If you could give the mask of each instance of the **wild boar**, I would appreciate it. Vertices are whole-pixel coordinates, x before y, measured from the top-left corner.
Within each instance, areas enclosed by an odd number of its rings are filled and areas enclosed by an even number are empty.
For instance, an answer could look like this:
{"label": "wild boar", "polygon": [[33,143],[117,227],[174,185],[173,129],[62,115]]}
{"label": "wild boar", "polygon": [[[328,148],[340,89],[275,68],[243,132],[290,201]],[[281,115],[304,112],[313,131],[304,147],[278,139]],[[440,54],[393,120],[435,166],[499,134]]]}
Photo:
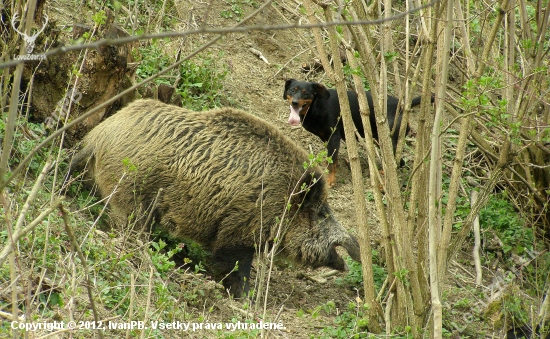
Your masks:
{"label": "wild boar", "polygon": [[[325,266],[340,270],[345,269],[345,263],[336,251],[336,246],[342,246],[354,260],[360,261],[359,245],[355,237],[349,234],[334,217],[327,201],[327,187],[321,170],[316,166],[306,166],[310,161],[306,152],[295,144],[274,126],[263,120],[243,111],[227,108],[201,112],[194,112],[152,100],[138,100],[116,113],[94,128],[83,140],[83,149],[76,155],[71,168],[88,161],[89,174],[103,196],[113,194],[110,200],[111,209],[123,217],[154,207],[155,225],[175,239],[193,239],[211,253],[207,263],[216,279],[224,278],[223,283],[233,296],[238,297],[249,289],[248,283],[252,260],[256,249],[279,244],[280,254],[300,264],[316,267]],[[282,224],[282,233],[277,237],[278,226]],[[239,269],[232,273],[237,261]]]}

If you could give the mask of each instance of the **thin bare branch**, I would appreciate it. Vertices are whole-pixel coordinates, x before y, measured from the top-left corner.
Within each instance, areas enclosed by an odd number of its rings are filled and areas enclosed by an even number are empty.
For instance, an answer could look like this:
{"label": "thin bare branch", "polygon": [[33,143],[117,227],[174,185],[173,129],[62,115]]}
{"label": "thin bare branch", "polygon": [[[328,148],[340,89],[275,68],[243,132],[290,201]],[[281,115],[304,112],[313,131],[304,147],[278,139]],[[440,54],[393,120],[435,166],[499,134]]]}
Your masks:
{"label": "thin bare branch", "polygon": [[[167,32],[152,34],[146,34],[114,39],[103,39],[93,43],[64,46],[53,49],[43,54],[46,58],[52,56],[63,54],[69,52],[90,48],[91,49],[96,49],[102,46],[113,46],[125,44],[137,41],[177,37],[183,37],[191,35],[204,34],[218,34],[225,35],[229,33],[240,33],[254,31],[271,31],[293,29],[309,29],[317,27],[325,28],[333,26],[350,25],[376,25],[388,21],[396,20],[404,17],[408,14],[415,13],[422,9],[430,7],[439,2],[441,0],[433,0],[426,4],[395,15],[389,18],[373,20],[363,20],[346,22],[336,21],[328,23],[324,22],[313,24],[301,25],[297,24],[291,25],[257,25],[240,27],[244,20],[240,24],[233,27],[215,28],[211,28],[203,27],[198,29],[179,32]],[[0,69],[8,67],[13,67],[26,61],[24,60],[13,60],[0,65]],[[269,0],[267,4],[272,3]]]}
{"label": "thin bare branch", "polygon": [[[89,278],[88,268],[86,263],[86,259],[83,254],[79,246],[75,236],[69,224],[68,215],[64,208],[62,204],[59,204],[58,207],[62,215],[63,223],[64,221],[65,230],[70,240],[72,248],[77,254],[80,260],[83,267],[84,272],[85,286],[87,290],[89,300],[95,322],[98,323],[100,319],[95,303],[92,290],[92,284]],[[96,333],[100,339],[104,338],[103,337],[103,329],[98,328]]]}
{"label": "thin bare branch", "polygon": [[38,192],[43,183],[52,163],[51,159],[48,159],[45,164],[41,172],[36,180],[32,189],[19,215],[19,217],[13,231],[17,233],[22,226],[25,219],[28,211],[32,203],[35,199]]}
{"label": "thin bare branch", "polygon": [[14,244],[16,244],[22,236],[31,231],[37,226],[53,211],[60,205],[64,198],[62,197],[55,202],[48,208],[41,213],[35,220],[25,227],[19,231],[13,234],[12,241],[8,241],[0,253],[0,267],[3,265],[7,257],[14,247]]}

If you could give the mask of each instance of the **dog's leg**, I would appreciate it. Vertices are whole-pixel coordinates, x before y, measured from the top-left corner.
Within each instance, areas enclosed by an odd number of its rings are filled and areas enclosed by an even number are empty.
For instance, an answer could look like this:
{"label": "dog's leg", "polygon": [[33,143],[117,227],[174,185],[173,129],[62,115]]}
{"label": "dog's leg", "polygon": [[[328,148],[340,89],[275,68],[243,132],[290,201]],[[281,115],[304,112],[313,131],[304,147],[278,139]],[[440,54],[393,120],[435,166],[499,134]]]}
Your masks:
{"label": "dog's leg", "polygon": [[327,178],[327,182],[329,186],[329,187],[333,187],[335,183],[336,172],[337,164],[337,160],[333,160],[333,163],[328,165],[329,173]]}
{"label": "dog's leg", "polygon": [[332,164],[328,165],[329,172],[327,180],[329,187],[334,186],[336,179],[336,171],[338,160],[338,155],[340,144],[340,138],[335,133],[330,139],[327,145],[328,156],[332,156]]}

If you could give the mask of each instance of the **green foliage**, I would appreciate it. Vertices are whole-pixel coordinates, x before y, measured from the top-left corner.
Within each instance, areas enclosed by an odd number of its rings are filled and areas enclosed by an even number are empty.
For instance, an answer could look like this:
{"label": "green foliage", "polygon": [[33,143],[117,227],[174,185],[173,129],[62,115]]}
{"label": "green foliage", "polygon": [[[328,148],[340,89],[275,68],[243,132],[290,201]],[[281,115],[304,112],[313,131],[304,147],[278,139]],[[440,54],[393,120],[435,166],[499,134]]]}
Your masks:
{"label": "green foliage", "polygon": [[[355,338],[369,338],[367,331],[368,322],[367,317],[368,306],[365,303],[360,305],[353,302],[351,302],[347,305],[347,309],[337,316],[334,321],[335,326],[328,326],[322,329],[319,334],[311,337],[320,338]],[[326,305],[320,306],[325,307]]]}
{"label": "green foliage", "polygon": [[528,307],[526,307],[524,296],[518,295],[518,293],[506,293],[502,301],[502,305],[501,309],[504,314],[504,316],[508,319],[510,323],[521,324],[530,324],[530,315]]}
{"label": "green foliage", "polygon": [[533,249],[534,238],[533,229],[525,227],[525,223],[523,219],[515,210],[513,206],[507,198],[506,191],[501,194],[491,196],[485,208],[480,211],[480,224],[483,229],[491,229],[495,231],[504,244],[503,250],[506,254],[511,251],[517,254],[522,254],[528,249]]}
{"label": "green foliage", "polygon": [[241,21],[244,15],[245,11],[243,8],[243,5],[248,5],[254,7],[258,6],[255,0],[230,0],[230,8],[222,11],[220,14],[221,17],[227,19],[234,19],[238,22]]}
{"label": "green foliage", "polygon": [[[345,277],[336,279],[336,282],[341,285],[346,285],[362,290],[363,286],[363,276],[362,265],[349,257],[346,257],[345,260],[349,270],[348,274]],[[380,289],[383,283],[386,278],[387,274],[386,270],[382,267],[378,265],[373,263],[374,281],[376,290]],[[377,260],[378,253],[373,250],[373,262],[379,261]]]}
{"label": "green foliage", "polygon": [[[153,287],[152,308],[169,310],[166,315],[171,314],[174,319],[189,319],[189,316],[182,313],[179,305],[182,299],[188,304],[205,304],[204,282],[197,279],[191,279],[187,288],[182,291],[181,286],[165,280],[169,274],[177,273],[173,259],[182,249],[178,247],[170,249],[164,241],[153,242],[149,251],[151,261],[156,269],[154,278],[149,280],[149,270],[137,270],[134,266],[136,249],[131,246],[136,243],[129,241],[131,236],[112,233],[90,231],[91,221],[81,220],[79,214],[69,214],[69,224],[73,229],[85,258],[88,271],[93,280],[94,297],[97,305],[123,317],[127,315],[130,303],[130,288],[133,274],[135,282],[135,295],[146,295],[149,284]],[[71,261],[82,270],[84,266],[70,251],[70,241],[64,229],[64,223],[59,213],[52,213],[47,220],[38,225],[35,231],[25,235],[18,245],[18,253],[27,260],[33,263],[34,271],[33,275],[40,276],[40,270],[51,272],[53,289],[45,289],[34,296],[33,316],[48,319],[54,317],[58,309],[66,304],[71,297],[85,294],[82,284],[83,271],[78,273],[76,290],[73,289],[71,279],[65,279],[65,273],[61,274],[62,278],[56,276],[53,272],[63,272],[72,265]],[[44,202],[49,201],[51,193],[45,188],[39,190],[36,202],[29,208],[29,217],[40,213]],[[9,285],[9,270],[0,268],[0,284]],[[88,198],[77,196],[76,205],[89,203]],[[7,232],[3,229],[0,233],[0,242],[6,242]],[[143,317],[144,310],[134,308],[134,314]],[[25,194],[20,197],[9,197],[13,201],[19,200],[24,201]],[[214,300],[221,295],[209,294],[208,298]],[[29,192],[24,187],[20,192]],[[175,298],[178,294],[182,294],[181,298]],[[47,177],[46,181],[53,180]]]}
{"label": "green foliage", "polygon": [[[165,76],[157,78],[153,81],[156,85],[163,84],[170,86],[175,86],[175,79],[178,79],[176,93],[181,96],[183,106],[193,110],[199,111],[222,106],[231,101],[223,89],[223,83],[228,72],[227,67],[218,61],[223,54],[221,53],[216,57],[210,54],[196,60],[198,61],[187,60],[182,63],[178,69],[173,71]],[[143,80],[174,64],[174,60],[167,56],[158,41],[153,41],[149,46],[140,48],[134,56],[140,63],[136,71],[139,81]]]}
{"label": "green foliage", "polygon": [[[19,118],[15,123],[14,140],[12,145],[11,154],[8,163],[10,167],[17,166],[22,160],[28,156],[33,149],[45,139],[46,135],[44,124],[39,124],[27,121],[23,118]],[[28,165],[31,175],[38,175],[42,168],[50,149],[44,148],[36,153]],[[0,119],[0,136],[4,137],[6,133],[5,129],[6,127],[4,119]]]}
{"label": "green foliage", "polygon": [[405,269],[401,269],[401,270],[394,272],[394,274],[403,284],[408,285],[409,285],[408,276],[409,270]]}
{"label": "green foliage", "polygon": [[469,79],[463,87],[464,89],[462,100],[463,110],[468,111],[477,112],[478,116],[485,121],[486,127],[496,127],[503,128],[511,132],[511,138],[514,143],[521,143],[520,136],[521,121],[516,121],[512,120],[507,110],[508,102],[504,99],[494,99],[494,93],[501,91],[503,84],[502,75],[492,70],[488,70],[485,75],[481,76],[477,81]]}
{"label": "green foliage", "polygon": [[332,157],[326,155],[328,154],[326,150],[324,150],[317,154],[309,153],[308,158],[308,162],[304,162],[303,164],[303,168],[306,169],[314,167],[320,165],[325,161],[329,164],[330,164],[334,161],[332,161]]}
{"label": "green foliage", "polygon": [[[184,106],[195,110],[203,110],[212,108],[222,106],[226,95],[223,91],[223,82],[228,72],[227,68],[219,63],[216,58],[209,54],[205,57],[201,59],[196,64],[190,60],[183,63],[179,68],[180,82],[177,89],[177,93],[181,95]],[[223,53],[218,56],[221,57]]]}
{"label": "green foliage", "polygon": [[374,202],[375,199],[374,196],[373,192],[369,190],[365,192],[365,197],[366,201],[370,202]]}
{"label": "green foliage", "polygon": [[472,308],[472,304],[474,303],[471,299],[467,298],[464,298],[457,300],[453,306],[458,309],[468,311]]}
{"label": "green foliage", "polygon": [[320,315],[321,311],[324,311],[325,314],[330,315],[336,308],[334,301],[330,300],[332,301],[329,301],[325,304],[315,307],[314,309],[310,311],[311,316],[315,319],[316,318]]}
{"label": "green foliage", "polygon": [[[146,27],[156,31],[163,30],[174,30],[173,24],[176,20],[174,15],[158,15],[161,13],[171,13],[175,10],[173,1],[150,1],[128,0],[106,0],[97,3],[96,10],[103,10],[107,8],[116,12],[120,23],[132,28],[131,33],[137,35],[145,33],[142,27]],[[128,15],[128,9],[132,10],[132,25],[127,25]],[[138,15],[134,16],[134,11]]]}
{"label": "green foliage", "polygon": [[396,51],[392,52],[386,52],[384,55],[385,58],[387,63],[393,62],[399,55],[400,54]]}
{"label": "green foliage", "polygon": [[137,166],[127,157],[122,160],[123,167],[124,166],[126,171],[131,172],[136,172],[137,170]]}
{"label": "green foliage", "polygon": [[234,0],[232,0],[232,2],[229,10],[225,10],[220,13],[221,16],[226,19],[233,18],[238,22],[242,19],[243,15],[243,10],[241,6],[238,1]]}
{"label": "green foliage", "polygon": [[193,241],[186,241],[184,248],[186,249],[187,257],[183,260],[187,263],[197,262],[193,267],[195,273],[204,272],[204,268],[202,263],[207,258],[208,254],[199,244]]}
{"label": "green foliage", "polygon": [[348,266],[349,272],[345,277],[338,281],[361,289],[363,282],[363,276],[362,267],[361,263],[356,262],[347,256],[345,259]]}
{"label": "green foliage", "polygon": [[101,25],[106,23],[107,16],[104,10],[101,10],[92,15],[92,19],[96,24],[97,25]]}
{"label": "green foliage", "polygon": [[[257,329],[248,329],[246,330],[242,329],[227,331],[226,327],[226,331],[219,332],[217,337],[224,339],[243,339],[256,338],[260,336],[261,330]],[[238,318],[233,317],[230,322],[234,324],[238,322],[249,324],[254,324],[257,322],[254,320],[250,320],[244,321],[236,319]],[[222,324],[224,327],[225,329],[225,324]]]}
{"label": "green foliage", "polygon": [[55,291],[51,291],[53,292],[47,294],[43,293],[39,294],[38,299],[41,304],[48,308],[58,307],[62,307],[64,304],[63,298],[61,293]]}
{"label": "green foliage", "polygon": [[151,259],[159,274],[164,277],[175,267],[175,263],[172,261],[172,257],[181,250],[181,248],[175,247],[167,251],[163,251],[167,244],[161,239],[157,242],[152,242],[151,245],[153,248],[149,250],[150,255]]}
{"label": "green foliage", "polygon": [[154,240],[152,243],[153,248],[151,251],[155,250],[160,253],[159,262],[161,268],[159,272],[164,268],[166,273],[168,273],[175,268],[176,262],[179,266],[183,264],[183,269],[190,269],[195,273],[203,273],[205,270],[203,263],[209,255],[198,243],[190,239],[177,239],[171,238],[169,234],[160,230],[156,230],[154,234]]}
{"label": "green foliage", "polygon": [[362,71],[360,67],[352,68],[347,62],[343,67],[344,76],[346,77],[346,82],[350,84],[354,84],[354,82],[352,78],[352,75],[358,75],[361,79],[361,81],[363,85],[364,90],[366,91],[370,90],[370,87],[367,80]]}
{"label": "green foliage", "polygon": [[[158,41],[154,41],[149,45],[138,49],[139,53],[134,53],[134,58],[140,62],[136,72],[139,82],[155,74],[171,65],[172,63],[171,59],[166,55],[164,53],[161,47],[159,46]],[[154,79],[154,81],[157,85],[162,84],[171,85],[170,81],[163,77]]]}
{"label": "green foliage", "polygon": [[243,339],[256,338],[259,336],[260,332],[259,330],[244,330],[240,332],[227,332],[222,334],[219,338],[224,339]]}
{"label": "green foliage", "polygon": [[529,291],[530,295],[543,295],[548,283],[548,272],[550,272],[550,253],[547,251],[536,256],[532,264],[525,267],[525,272],[524,279],[527,283],[525,285]]}

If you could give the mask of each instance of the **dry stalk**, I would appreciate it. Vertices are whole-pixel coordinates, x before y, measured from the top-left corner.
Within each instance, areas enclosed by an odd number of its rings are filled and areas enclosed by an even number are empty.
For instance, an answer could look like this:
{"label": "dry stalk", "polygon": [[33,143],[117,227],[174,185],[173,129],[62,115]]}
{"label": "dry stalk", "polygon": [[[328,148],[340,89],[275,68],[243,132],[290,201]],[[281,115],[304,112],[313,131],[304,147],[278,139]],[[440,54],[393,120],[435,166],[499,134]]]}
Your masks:
{"label": "dry stalk", "polygon": [[[267,266],[265,259],[268,258],[269,249],[268,247],[268,243],[266,242],[262,253],[262,248],[258,248],[257,258],[258,264],[257,276],[255,281],[256,289],[256,300],[254,309],[256,313],[259,312],[260,303],[262,298]],[[260,237],[258,243],[261,244],[262,242],[262,236],[264,232],[263,227],[264,227],[263,218],[263,202],[264,182],[263,173],[262,171],[261,188],[262,188],[260,196]],[[265,171],[265,164],[263,167]]]}
{"label": "dry stalk", "polygon": [[[273,272],[274,259],[279,247],[282,236],[286,230],[286,227],[284,227],[284,223],[287,218],[287,208],[284,208],[280,221],[275,227],[276,229],[270,231],[270,240],[280,239],[276,241],[274,241],[266,257],[268,258],[269,262],[269,266],[267,269],[267,277],[265,283],[265,292],[263,306],[262,319],[267,319],[267,307],[269,292],[272,270]],[[307,171],[304,171],[301,178],[298,181],[293,188],[285,206],[289,205],[293,196],[302,192],[303,192],[302,188],[298,186],[299,183],[306,174],[307,176]],[[265,337],[267,332],[263,327],[261,331],[261,336]],[[268,248],[267,244],[271,241],[266,241],[266,251]],[[309,189],[309,187],[306,187],[305,190]]]}
{"label": "dry stalk", "polygon": [[63,197],[55,201],[53,205],[49,207],[45,210],[28,225],[12,235],[12,241],[8,241],[0,253],[0,266],[2,266],[10,252],[13,250],[15,243],[23,236],[34,229],[37,226],[52,212],[60,205],[64,198]]}
{"label": "dry stalk", "polygon": [[[130,288],[130,302],[128,312],[128,322],[131,322],[133,319],[133,311],[135,300],[135,277],[133,273],[131,273],[130,276],[131,281]],[[126,332],[126,339],[130,339],[130,328],[128,328]]]}
{"label": "dry stalk", "polygon": [[17,222],[13,231],[16,233],[20,230],[24,222],[28,211],[32,203],[35,199],[39,190],[41,187],[45,179],[47,173],[50,169],[52,163],[51,159],[48,159],[45,164],[41,172],[36,180],[34,185],[19,215]]}
{"label": "dry stalk", "polygon": [[[153,279],[154,267],[150,266],[149,282],[148,286],[147,301],[144,316],[143,323],[147,323],[150,317],[149,315],[150,311],[152,295]],[[144,339],[145,337],[146,330],[145,329],[141,331],[140,339]]]}
{"label": "dry stalk", "polygon": [[[8,172],[8,162],[11,152],[15,128],[15,122],[17,118],[19,98],[22,77],[25,64],[21,63],[16,66],[15,72],[13,79],[9,110],[6,123],[2,151],[0,154],[0,183],[2,183]],[[30,0],[27,5],[27,9],[26,13],[24,26],[22,30],[25,34],[29,34],[33,24],[36,7],[36,0]],[[20,54],[22,55],[26,53],[27,42],[23,41],[20,48]],[[3,191],[5,185],[0,185],[0,191]]]}
{"label": "dry stalk", "polygon": [[67,307],[69,315],[69,321],[75,321],[75,317],[74,315],[76,307],[76,303],[75,300],[77,295],[76,290],[77,292],[77,276],[75,259],[76,255],[74,248],[71,244],[72,251],[69,255],[68,261],[67,265],[71,268],[71,272],[67,274],[70,278],[70,289],[74,292],[70,294],[70,298]]}
{"label": "dry stalk", "polygon": [[[18,298],[17,294],[16,283],[19,277],[16,274],[16,260],[15,253],[10,251],[6,254],[9,254],[10,281],[10,283],[12,288],[11,293],[11,304],[12,318],[17,319],[19,314],[18,305]],[[13,239],[13,227],[11,221],[11,208],[10,203],[8,199],[6,199],[6,194],[4,192],[0,192],[0,198],[3,206],[4,206],[6,222],[8,232],[8,236]],[[14,329],[13,333],[13,337],[17,339],[17,329]],[[14,243],[8,241],[8,245]],[[6,249],[9,246],[5,246]],[[0,263],[0,268],[2,265]]]}
{"label": "dry stalk", "polygon": [[387,275],[380,289],[376,298],[377,302],[380,303],[384,294],[385,291],[388,286],[390,278],[390,275]]}
{"label": "dry stalk", "polygon": [[[479,216],[477,215],[473,222],[474,240],[473,255],[476,273],[476,284],[481,286],[482,280],[482,269],[480,259],[480,250],[481,244],[480,229]],[[476,190],[472,190],[471,195],[471,205],[474,205],[476,201],[478,196],[478,192]]]}
{"label": "dry stalk", "polygon": [[[154,213],[155,212],[158,201],[163,191],[163,188],[160,188],[158,191],[154,201],[153,202],[149,211],[148,212],[147,218],[144,225],[143,226],[142,230],[145,229],[150,228],[148,225],[150,224]],[[151,226],[152,228],[152,223]]]}
{"label": "dry stalk", "polygon": [[[61,138],[58,149],[56,162],[55,163],[51,192],[56,192],[55,188],[57,180],[58,171],[62,153],[65,133],[61,133]],[[45,230],[45,242],[43,248],[43,262],[47,262],[46,261],[49,245],[50,219],[50,215],[48,218]],[[67,108],[67,112],[70,112],[71,106],[73,103],[74,96],[74,92],[78,84],[79,76],[77,75],[74,82],[71,93],[70,98],[69,104]],[[68,86],[66,91],[62,102],[59,109],[62,110],[65,106],[65,101],[70,90],[70,86]],[[85,50],[78,74],[82,72],[86,58],[88,50]],[[50,199],[50,204],[54,204],[53,203],[55,199],[55,194],[51,194]],[[92,37],[96,34],[97,26],[96,24],[91,34]],[[66,113],[64,124],[67,124],[70,115]],[[63,115],[58,113],[58,118],[57,125],[59,125],[59,121]],[[45,275],[46,271],[46,268],[42,268],[42,275]],[[42,279],[37,288],[39,291],[41,287]],[[71,75],[72,78],[72,72]]]}
{"label": "dry stalk", "polygon": [[[348,155],[352,171],[352,177],[357,215],[357,224],[361,238],[361,256],[363,271],[365,298],[371,307],[369,310],[369,322],[371,331],[378,334],[381,330],[378,323],[377,315],[381,308],[376,302],[374,290],[374,277],[372,269],[372,258],[370,246],[370,233],[367,226],[366,203],[364,198],[362,176],[357,149],[356,141],[353,134],[355,129],[352,119],[344,81],[343,67],[341,59],[337,57],[333,57],[333,62],[334,68],[332,68],[324,50],[324,46],[318,29],[314,29],[313,32],[315,37],[317,47],[324,69],[335,82],[338,95],[347,143],[348,151]],[[329,35],[329,41],[332,55],[335,56],[339,55],[338,39],[335,27],[329,26],[327,28]],[[330,7],[325,4],[318,4],[323,8],[324,14],[324,19],[327,23],[332,21],[332,13]],[[310,22],[314,23],[316,19],[314,13],[311,3],[308,1],[304,1]]]}
{"label": "dry stalk", "polygon": [[392,333],[391,328],[392,323],[391,318],[391,309],[392,311],[394,293],[389,293],[389,296],[387,300],[386,305],[384,316],[384,318],[386,326],[386,335],[391,336]]}
{"label": "dry stalk", "polygon": [[430,153],[429,188],[428,220],[429,232],[429,267],[431,302],[433,318],[433,330],[432,334],[435,339],[441,339],[443,322],[440,286],[441,277],[443,274],[440,270],[442,266],[440,263],[442,260],[441,251],[446,249],[440,247],[442,233],[441,216],[442,212],[440,199],[442,188],[442,176],[441,153],[442,144],[441,137],[441,123],[443,115],[444,101],[447,86],[449,66],[449,52],[452,38],[451,36],[453,25],[453,14],[454,0],[446,0],[446,7],[445,22],[441,30],[444,32],[443,39],[443,48],[438,49],[437,65],[439,69],[440,74],[436,79],[436,109],[433,126],[431,141],[432,148]]}
{"label": "dry stalk", "polygon": [[[68,215],[64,208],[62,204],[59,205],[59,210],[61,213],[65,228],[66,231],[71,243],[72,249],[78,256],[80,260],[83,267],[84,273],[84,277],[89,300],[92,311],[94,318],[95,323],[99,323],[99,315],[96,308],[92,290],[92,284],[89,278],[88,269],[85,258],[82,252],[74,234],[69,224]],[[103,332],[101,329],[97,329],[97,333],[99,338],[103,338]],[[76,267],[75,263],[73,263],[73,267]]]}

